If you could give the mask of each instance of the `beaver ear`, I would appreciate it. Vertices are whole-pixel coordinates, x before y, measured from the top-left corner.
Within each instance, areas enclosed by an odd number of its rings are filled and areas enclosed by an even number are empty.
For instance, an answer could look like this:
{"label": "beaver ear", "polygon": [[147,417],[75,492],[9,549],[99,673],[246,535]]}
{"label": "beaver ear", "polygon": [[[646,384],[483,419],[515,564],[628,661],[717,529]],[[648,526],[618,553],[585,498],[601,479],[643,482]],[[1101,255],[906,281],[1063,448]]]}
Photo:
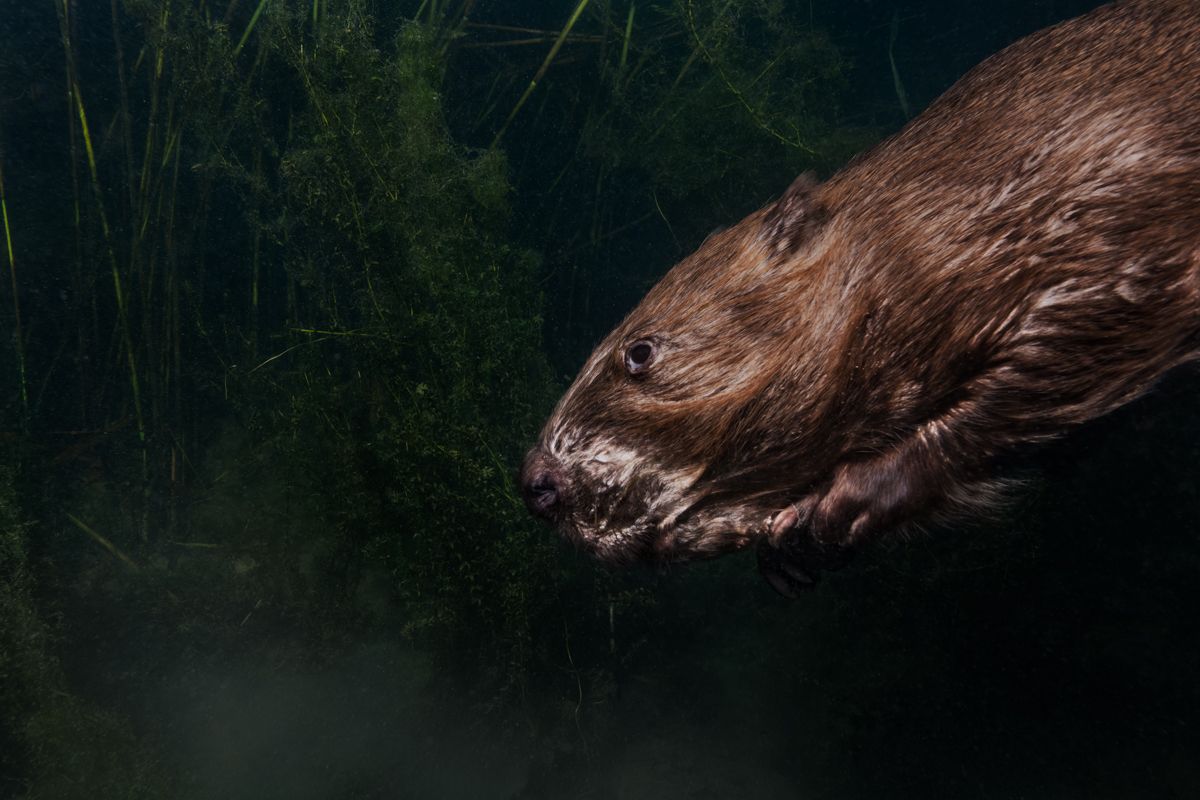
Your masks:
{"label": "beaver ear", "polygon": [[827,211],[814,197],[814,191],[819,184],[814,174],[807,172],[795,179],[789,188],[766,212],[763,231],[764,237],[770,248],[777,252],[792,252],[811,238],[828,216]]}

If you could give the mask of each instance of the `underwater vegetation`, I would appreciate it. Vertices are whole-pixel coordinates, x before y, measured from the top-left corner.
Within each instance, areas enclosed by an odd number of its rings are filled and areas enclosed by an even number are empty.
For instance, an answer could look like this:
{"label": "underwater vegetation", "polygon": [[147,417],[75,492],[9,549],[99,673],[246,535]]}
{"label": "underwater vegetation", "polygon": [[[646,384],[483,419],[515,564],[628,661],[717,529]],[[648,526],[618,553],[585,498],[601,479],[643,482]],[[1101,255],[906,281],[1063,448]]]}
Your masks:
{"label": "underwater vegetation", "polygon": [[612,573],[578,557],[527,517],[513,486],[523,449],[590,347],[666,268],[713,230],[762,204],[803,170],[829,171],[896,127],[973,63],[1005,42],[1090,4],[1009,2],[990,10],[714,0],[534,3],[334,0],[9,0],[0,32],[0,207],[4,229],[0,326],[0,797],[924,797],[934,790],[1008,797],[1107,787],[1095,796],[1169,796],[1195,786],[1198,645],[1187,623],[1199,553],[1193,544],[1198,417],[1180,412],[1195,385],[1185,378],[1055,454],[1044,491],[1008,526],[878,554],[801,605],[778,602],[742,558],[663,573]]}

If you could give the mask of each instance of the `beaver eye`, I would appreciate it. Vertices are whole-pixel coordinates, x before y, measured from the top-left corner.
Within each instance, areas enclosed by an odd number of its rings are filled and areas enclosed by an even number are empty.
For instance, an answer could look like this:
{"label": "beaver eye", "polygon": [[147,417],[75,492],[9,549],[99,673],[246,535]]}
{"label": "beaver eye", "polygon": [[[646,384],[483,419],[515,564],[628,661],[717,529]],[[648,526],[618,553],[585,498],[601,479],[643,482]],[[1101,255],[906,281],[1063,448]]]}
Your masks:
{"label": "beaver eye", "polygon": [[626,369],[631,376],[638,376],[643,374],[647,371],[654,359],[656,352],[656,348],[652,342],[645,340],[640,340],[630,345],[626,351],[624,361]]}

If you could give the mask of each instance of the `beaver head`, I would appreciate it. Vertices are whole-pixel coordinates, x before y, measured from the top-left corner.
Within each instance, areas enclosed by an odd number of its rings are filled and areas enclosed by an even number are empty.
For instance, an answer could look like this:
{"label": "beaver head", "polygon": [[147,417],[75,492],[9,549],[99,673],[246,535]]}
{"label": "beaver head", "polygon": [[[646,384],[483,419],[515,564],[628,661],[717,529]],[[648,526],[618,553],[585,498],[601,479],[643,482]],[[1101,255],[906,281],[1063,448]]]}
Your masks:
{"label": "beaver head", "polygon": [[521,469],[526,504],[583,548],[604,561],[679,560],[717,555],[746,547],[764,532],[783,492],[794,488],[807,469],[790,458],[801,447],[779,432],[796,430],[792,420],[815,401],[803,388],[814,383],[805,370],[816,362],[799,356],[822,331],[821,317],[831,309],[803,309],[804,284],[820,281],[820,230],[826,222],[814,180],[803,175],[778,202],[724,231],[711,235],[695,253],[674,267],[613,332],[598,345],[555,410]]}

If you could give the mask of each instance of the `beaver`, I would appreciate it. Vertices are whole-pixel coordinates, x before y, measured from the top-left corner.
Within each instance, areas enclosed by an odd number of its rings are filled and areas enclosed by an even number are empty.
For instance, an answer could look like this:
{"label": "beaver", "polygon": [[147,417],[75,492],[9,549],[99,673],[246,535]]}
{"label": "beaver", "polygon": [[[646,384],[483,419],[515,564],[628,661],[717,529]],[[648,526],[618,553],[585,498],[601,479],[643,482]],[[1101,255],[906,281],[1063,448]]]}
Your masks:
{"label": "beaver", "polygon": [[1052,439],[1145,393],[1166,371],[1200,356],[1200,1],[1132,0],[1110,4],[1022,39],[974,68],[900,131],[823,182],[801,175],[776,201],[709,239],[670,271],[595,349],[549,419],[520,471],[526,505],[595,557],[611,563],[690,560],[758,546],[760,568],[776,590],[794,595],[853,545],[883,534],[986,510],[1005,495],[996,462],[1015,449]]}

